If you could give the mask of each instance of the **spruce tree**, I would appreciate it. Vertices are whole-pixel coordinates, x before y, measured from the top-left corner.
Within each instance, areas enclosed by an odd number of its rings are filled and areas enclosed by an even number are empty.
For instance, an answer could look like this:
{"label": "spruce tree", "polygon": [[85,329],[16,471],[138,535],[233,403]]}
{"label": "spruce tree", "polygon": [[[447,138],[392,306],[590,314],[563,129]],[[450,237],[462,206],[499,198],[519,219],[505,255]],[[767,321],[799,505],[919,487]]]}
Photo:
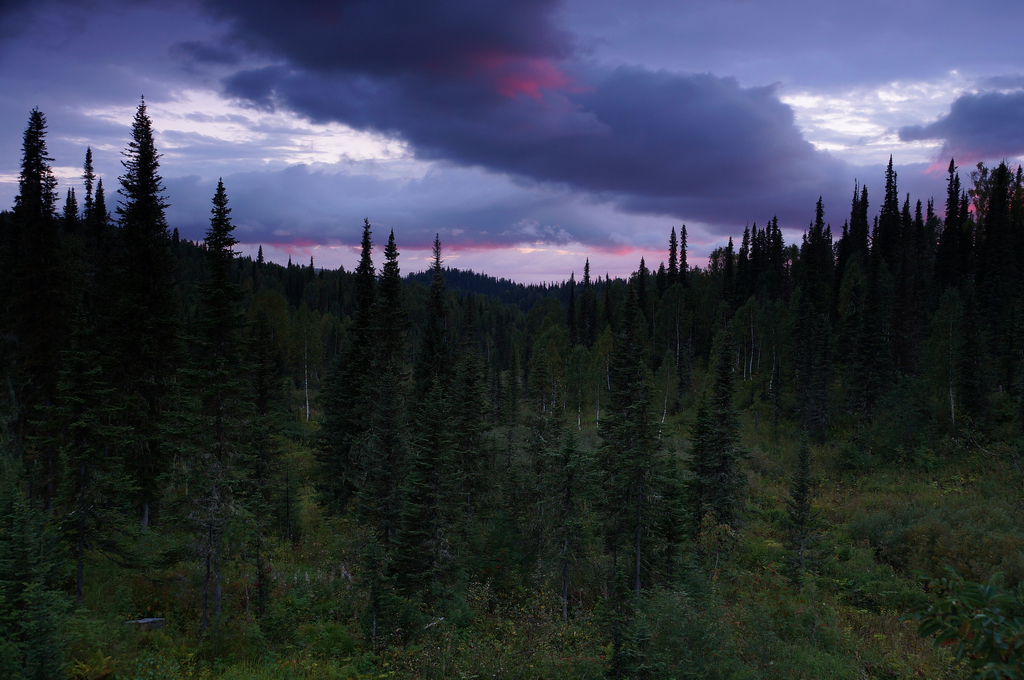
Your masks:
{"label": "spruce tree", "polygon": [[798,589],[801,587],[804,575],[810,565],[811,551],[813,547],[813,540],[811,524],[813,517],[811,506],[810,452],[806,436],[801,439],[798,455],[797,468],[791,480],[789,499],[787,499],[787,546],[790,552],[789,565],[790,582]]}
{"label": "spruce tree", "polygon": [[566,316],[570,347],[580,343],[576,301],[576,285],[573,272],[570,277],[568,288],[569,288],[569,296]]}
{"label": "spruce tree", "polygon": [[588,504],[593,501],[596,482],[592,459],[580,448],[576,432],[571,428],[565,428],[560,446],[548,448],[541,484],[550,519],[548,541],[553,555],[552,566],[556,576],[563,622],[568,620],[570,590],[574,568],[584,557],[586,547],[585,523]]}
{"label": "spruce tree", "polygon": [[[156,149],[151,121],[143,99],[137,108],[132,127],[132,139],[123,154],[120,199],[116,212],[124,245],[121,264],[121,295],[116,313],[119,344],[115,350],[120,362],[121,389],[132,410],[129,416],[135,431],[135,443],[126,454],[140,493],[139,500],[143,527],[149,524],[151,506],[157,498],[157,478],[170,462],[159,432],[177,364],[177,304],[174,293],[173,273],[174,267],[169,248],[170,235],[165,215],[167,204],[159,168],[160,155]],[[96,210],[101,211],[100,194],[98,189]]]}
{"label": "spruce tree", "polygon": [[83,166],[83,174],[81,178],[84,182],[86,192],[83,204],[83,209],[82,218],[87,226],[91,225],[94,218],[95,197],[95,189],[96,175],[93,166],[93,155],[90,147],[87,148],[85,159]]}
{"label": "spruce tree", "polygon": [[61,680],[66,677],[64,664],[66,639],[65,623],[68,609],[66,598],[60,588],[62,559],[58,551],[60,543],[44,513],[25,499],[20,488],[22,475],[12,460],[5,457],[0,462],[0,676],[12,680]]}
{"label": "spruce tree", "polygon": [[19,184],[6,246],[2,288],[5,323],[6,385],[2,399],[9,400],[8,436],[13,450],[25,458],[31,494],[42,492],[47,508],[51,507],[60,475],[56,449],[51,446],[25,446],[29,440],[38,437],[45,442],[46,412],[57,399],[60,356],[69,334],[70,279],[56,211],[56,181],[51,168],[46,143],[46,118],[38,109],[33,109],[23,139],[23,152]]}
{"label": "spruce tree", "polygon": [[68,233],[73,233],[77,230],[80,219],[77,200],[74,188],[70,188],[67,193],[63,210],[62,219],[63,229]]}
{"label": "spruce tree", "polygon": [[194,436],[191,488],[196,489],[189,515],[195,527],[197,553],[204,573],[200,628],[201,634],[207,631],[211,618],[221,612],[221,573],[225,533],[243,491],[242,480],[249,474],[247,432],[251,411],[241,379],[244,364],[242,337],[244,319],[240,308],[241,290],[232,280],[236,245],[225,188],[219,180],[213,201],[210,225],[204,237],[207,279],[202,288],[202,306],[199,321],[201,350],[193,375],[192,393],[199,395],[198,426]]}
{"label": "spruce tree", "polygon": [[622,551],[631,557],[630,579],[635,595],[639,597],[644,559],[644,529],[650,519],[660,473],[655,415],[653,410],[650,377],[648,373],[646,327],[639,305],[640,271],[629,285],[629,296],[625,307],[621,331],[616,336],[611,359],[611,386],[608,396],[607,414],[600,423],[605,473],[604,488],[610,547],[614,555]]}
{"label": "spruce tree", "polygon": [[691,479],[688,492],[691,524],[694,538],[698,537],[705,516],[709,515],[715,524],[734,526],[738,518],[742,488],[742,478],[739,468],[740,452],[737,448],[738,426],[736,413],[732,407],[734,347],[728,329],[720,332],[714,367],[712,391],[700,403],[690,438],[691,448]]}
{"label": "spruce tree", "polygon": [[796,382],[798,405],[804,427],[823,437],[828,420],[829,391],[832,375],[831,351],[832,347],[831,328],[829,320],[832,307],[833,250],[830,230],[824,221],[823,201],[819,196],[814,221],[805,234],[800,254],[799,283],[800,287],[797,302],[797,316],[793,344],[796,356]]}
{"label": "spruce tree", "polygon": [[[374,379],[366,394],[373,405],[369,427],[358,443],[358,459],[362,466],[362,481],[358,490],[360,515],[379,538],[383,557],[389,556],[396,546],[401,518],[401,485],[408,463],[410,446],[406,415],[404,373],[405,338],[407,325],[397,248],[392,230],[384,251],[385,261],[372,312],[377,346],[372,361]],[[374,570],[378,577],[384,573],[383,564],[377,563]]]}
{"label": "spruce tree", "polygon": [[60,449],[62,480],[57,500],[57,509],[63,517],[64,536],[76,563],[75,584],[75,603],[82,604],[84,589],[84,567],[86,550],[99,547],[106,554],[125,555],[130,549],[124,542],[133,535],[127,525],[122,501],[133,493],[132,480],[125,474],[120,457],[109,455],[129,433],[125,427],[118,425],[122,420],[121,407],[114,394],[114,388],[103,376],[104,363],[100,353],[101,340],[87,318],[83,304],[79,300],[69,348],[63,352],[57,402],[51,414],[56,433],[54,444]]}
{"label": "spruce tree", "polygon": [[427,392],[433,389],[435,382],[444,390],[451,377],[451,349],[448,337],[446,291],[444,273],[442,269],[443,260],[439,235],[435,235],[433,247],[433,259],[427,305],[427,320],[423,331],[416,365],[414,369],[414,383],[417,399],[422,403]]}
{"label": "spruce tree", "polygon": [[579,329],[580,343],[588,348],[592,346],[597,336],[597,300],[593,282],[590,276],[589,258],[585,262],[582,290],[579,297]]}
{"label": "spruce tree", "polygon": [[687,256],[687,234],[686,225],[682,224],[679,234],[679,281],[684,287],[688,286],[688,280],[687,273],[688,267],[686,258]]}
{"label": "spruce tree", "polygon": [[450,396],[452,403],[452,420],[451,424],[453,467],[451,478],[453,498],[457,500],[456,512],[452,514],[461,519],[466,531],[481,508],[487,487],[486,480],[487,465],[491,458],[486,432],[487,401],[483,362],[480,356],[477,339],[478,327],[478,316],[475,297],[471,294],[466,299],[455,373]]}
{"label": "spruce tree", "polygon": [[366,432],[368,420],[372,414],[372,405],[368,400],[368,392],[371,385],[373,360],[376,349],[374,318],[376,295],[376,277],[371,255],[373,246],[371,225],[368,219],[364,219],[360,260],[354,275],[354,317],[346,348],[337,354],[328,372],[321,395],[322,419],[317,455],[321,471],[320,492],[330,512],[343,513],[349,501],[358,490],[358,480],[362,464],[358,457],[359,451],[353,449],[354,442]]}
{"label": "spruce tree", "polygon": [[667,282],[669,286],[673,285],[679,281],[679,264],[678,245],[676,233],[674,225],[671,230],[669,245],[668,270],[668,280]]}

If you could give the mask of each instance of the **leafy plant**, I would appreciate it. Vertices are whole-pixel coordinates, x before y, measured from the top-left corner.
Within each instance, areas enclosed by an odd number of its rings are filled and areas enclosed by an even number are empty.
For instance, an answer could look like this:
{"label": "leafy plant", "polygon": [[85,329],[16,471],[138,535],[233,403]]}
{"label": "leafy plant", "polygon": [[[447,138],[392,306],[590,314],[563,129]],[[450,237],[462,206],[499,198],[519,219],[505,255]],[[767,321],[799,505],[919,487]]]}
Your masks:
{"label": "leafy plant", "polygon": [[1019,588],[1009,593],[1001,587],[1002,575],[998,572],[984,584],[965,580],[950,568],[946,568],[949,576],[932,579],[920,574],[928,589],[938,594],[938,600],[905,618],[920,621],[918,631],[922,637],[935,636],[935,646],[956,646],[955,656],[958,661],[966,659],[972,669],[972,677],[981,680],[1000,680],[1024,678],[1024,618],[1008,615],[1007,610],[1024,605],[1023,594]]}

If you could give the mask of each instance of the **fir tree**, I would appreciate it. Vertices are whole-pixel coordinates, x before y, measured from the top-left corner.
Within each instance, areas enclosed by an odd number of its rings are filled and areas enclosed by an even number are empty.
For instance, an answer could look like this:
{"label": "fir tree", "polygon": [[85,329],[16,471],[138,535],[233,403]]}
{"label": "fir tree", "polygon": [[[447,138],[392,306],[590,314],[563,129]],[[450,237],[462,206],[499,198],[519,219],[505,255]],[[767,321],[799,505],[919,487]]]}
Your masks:
{"label": "fir tree", "polygon": [[211,607],[214,618],[219,615],[221,606],[221,570],[224,536],[248,471],[243,461],[247,457],[246,424],[250,414],[240,376],[243,367],[242,336],[244,321],[240,307],[241,290],[232,280],[236,245],[225,188],[219,180],[213,201],[210,225],[204,237],[207,280],[202,288],[202,312],[199,320],[201,352],[194,376],[193,392],[199,395],[199,427],[192,472],[197,493],[193,499],[190,516],[195,526],[197,552],[204,570],[200,630],[204,634],[210,625]]}
{"label": "fir tree", "polygon": [[630,285],[621,330],[616,337],[611,360],[611,386],[608,396],[607,414],[600,423],[605,472],[605,499],[609,528],[609,542],[614,555],[624,549],[632,553],[632,588],[638,597],[642,582],[644,529],[652,511],[651,504],[656,495],[659,473],[658,449],[650,381],[647,366],[647,344],[644,320],[639,307],[640,272],[636,272]]}
{"label": "fir tree", "polygon": [[74,189],[70,188],[67,193],[62,216],[62,222],[65,232],[69,233],[73,233],[77,230],[80,218],[79,217],[78,205],[76,195]]}
{"label": "fir tree", "polygon": [[19,183],[5,255],[2,290],[7,330],[4,340],[9,344],[6,383],[3,398],[11,400],[10,411],[13,416],[8,435],[14,451],[24,455],[32,493],[42,490],[47,507],[51,507],[59,477],[58,458],[53,447],[22,449],[28,439],[37,436],[45,438],[43,430],[46,419],[42,411],[54,405],[57,397],[60,356],[69,333],[70,281],[56,213],[56,180],[52,171],[46,145],[46,118],[38,109],[33,109],[23,139],[23,153]]}
{"label": "fir tree", "polygon": [[585,521],[587,504],[592,501],[594,492],[594,477],[593,462],[579,447],[577,436],[572,428],[565,428],[560,446],[549,450],[542,481],[543,493],[548,505],[551,518],[549,540],[552,550],[561,606],[562,621],[568,621],[569,599],[573,568],[585,555]]}
{"label": "fir tree", "polygon": [[14,680],[59,680],[65,678],[65,624],[68,606],[59,584],[62,577],[61,558],[57,551],[60,542],[48,527],[44,514],[25,500],[20,488],[20,475],[10,459],[4,458],[0,463],[0,676]]}
{"label": "fir tree", "polygon": [[329,370],[321,396],[323,416],[317,456],[322,471],[320,490],[331,512],[342,513],[348,502],[358,490],[358,480],[362,463],[358,458],[359,450],[353,448],[354,442],[365,433],[368,420],[372,414],[372,404],[367,400],[372,379],[371,370],[376,347],[374,321],[374,312],[376,297],[376,277],[371,255],[372,251],[371,224],[364,218],[360,261],[355,271],[354,284],[354,319],[347,348],[337,354]]}
{"label": "fir tree", "polygon": [[592,346],[597,336],[597,300],[593,282],[591,282],[589,258],[585,262],[582,290],[579,297],[579,329],[580,343],[588,348]]}
{"label": "fir tree", "polygon": [[[121,388],[132,406],[131,420],[138,440],[127,454],[139,491],[143,527],[149,524],[151,504],[157,499],[157,477],[167,466],[168,456],[161,443],[160,428],[177,362],[177,310],[172,277],[174,268],[169,247],[170,236],[164,212],[167,207],[159,166],[160,155],[155,146],[152,124],[144,100],[139,103],[133,122],[132,137],[122,161],[125,172],[120,178],[120,201],[116,210],[124,245],[122,264],[122,293],[116,313],[120,342],[115,354],[120,358]],[[98,189],[96,209],[101,211],[100,193]]]}
{"label": "fir tree", "polygon": [[418,399],[422,402],[424,395],[434,387],[435,381],[443,390],[451,378],[451,350],[447,330],[446,291],[444,273],[442,269],[443,260],[439,235],[436,234],[433,247],[433,262],[431,270],[431,281],[428,292],[427,321],[422,333],[422,338],[414,373],[414,382]]}
{"label": "fir tree", "polygon": [[94,214],[95,202],[94,196],[96,177],[93,166],[93,155],[90,147],[87,147],[85,159],[83,167],[83,174],[81,178],[84,182],[86,192],[83,204],[83,211],[82,218],[87,226],[91,226],[95,218]]}
{"label": "fir tree", "polygon": [[733,526],[738,518],[743,479],[738,468],[740,453],[736,446],[738,435],[737,416],[731,405],[733,390],[733,360],[734,348],[728,330],[721,332],[714,365],[714,380],[710,396],[705,397],[699,405],[696,420],[691,433],[691,480],[689,486],[689,504],[693,535],[697,538],[705,517],[709,514],[715,524]]}
{"label": "fir tree", "polygon": [[813,547],[813,537],[811,531],[812,516],[811,503],[810,450],[805,436],[801,441],[798,455],[797,468],[791,480],[789,499],[787,499],[787,546],[790,552],[789,567],[790,582],[798,589],[801,587],[805,573],[810,565],[811,551]]}
{"label": "fir tree", "polygon": [[673,285],[679,281],[679,264],[678,245],[676,233],[674,225],[671,230],[669,245],[668,270],[668,278],[667,282],[669,286]]}
{"label": "fir tree", "polygon": [[83,602],[85,554],[89,548],[99,548],[106,554],[124,555],[130,548],[124,545],[124,539],[133,536],[125,522],[123,500],[133,492],[131,479],[124,474],[122,460],[108,454],[128,435],[127,428],[117,425],[122,419],[120,405],[114,397],[114,389],[103,377],[104,364],[100,355],[100,341],[93,326],[88,324],[83,305],[79,302],[69,348],[63,352],[58,398],[52,413],[54,424],[60,426],[54,445],[59,446],[63,476],[57,500],[58,509],[64,517],[65,538],[76,561],[75,599],[78,604]]}
{"label": "fir tree", "polygon": [[687,234],[686,225],[682,224],[679,234],[679,281],[684,287],[688,286],[688,280],[687,273],[688,267],[686,258],[687,256]]}
{"label": "fir tree", "polygon": [[580,343],[578,326],[576,300],[576,285],[573,272],[570,277],[569,284],[569,297],[566,316],[570,347]]}

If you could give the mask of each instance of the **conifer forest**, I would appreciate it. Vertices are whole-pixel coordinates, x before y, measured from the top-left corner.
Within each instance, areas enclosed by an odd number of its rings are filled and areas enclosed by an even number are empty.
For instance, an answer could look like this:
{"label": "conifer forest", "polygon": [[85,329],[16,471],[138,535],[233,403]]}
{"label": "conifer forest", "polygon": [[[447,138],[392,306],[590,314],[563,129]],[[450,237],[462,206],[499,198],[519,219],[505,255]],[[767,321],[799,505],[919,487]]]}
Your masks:
{"label": "conifer forest", "polygon": [[946,195],[920,198],[901,193],[894,168],[851,188],[850,205],[806,206],[810,221],[799,241],[786,243],[777,218],[751,224],[700,267],[687,266],[687,227],[666,228],[664,261],[639,263],[628,281],[600,274],[585,261],[556,284],[528,285],[445,266],[444,243],[435,238],[431,269],[415,274],[401,268],[402,235],[363,224],[360,264],[352,271],[239,256],[231,213],[231,186],[210,184],[210,225],[201,241],[186,240],[164,216],[168,203],[150,117],[143,101],[125,135],[121,177],[98,177],[86,149],[80,179],[58,187],[47,148],[45,115],[33,109],[24,132],[18,197],[0,220],[0,678],[73,679],[610,678],[1023,678],[1024,670],[1024,179],[1021,167],[949,164]]}

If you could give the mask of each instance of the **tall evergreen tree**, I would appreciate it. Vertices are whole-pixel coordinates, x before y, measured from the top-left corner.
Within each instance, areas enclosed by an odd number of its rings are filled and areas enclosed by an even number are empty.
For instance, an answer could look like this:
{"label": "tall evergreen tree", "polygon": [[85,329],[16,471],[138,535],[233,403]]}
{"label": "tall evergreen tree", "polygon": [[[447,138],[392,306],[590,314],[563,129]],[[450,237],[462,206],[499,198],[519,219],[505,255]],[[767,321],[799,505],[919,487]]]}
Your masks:
{"label": "tall evergreen tree", "polygon": [[62,217],[62,224],[66,233],[73,233],[77,230],[80,219],[79,215],[78,204],[74,188],[70,188],[67,192]]}
{"label": "tall evergreen tree", "polygon": [[679,281],[679,264],[678,243],[674,225],[671,230],[669,245],[668,272],[668,285],[671,286]]}
{"label": "tall evergreen tree", "polygon": [[195,479],[189,486],[196,489],[190,514],[195,527],[197,552],[204,570],[200,630],[205,634],[210,624],[210,614],[218,616],[221,606],[221,570],[225,534],[242,488],[242,481],[251,470],[244,462],[248,454],[247,428],[251,406],[246,401],[241,375],[244,363],[242,351],[243,314],[240,308],[241,290],[232,280],[236,245],[225,188],[219,180],[213,201],[210,225],[204,237],[207,280],[202,288],[202,312],[199,320],[201,351],[193,378],[193,390],[199,397],[199,420],[192,472]]}
{"label": "tall evergreen tree", "polygon": [[59,542],[44,514],[25,499],[20,488],[20,476],[13,462],[5,457],[0,463],[0,676],[14,680],[62,680],[65,676],[65,653],[67,601],[60,589],[62,559],[58,552]]}
{"label": "tall evergreen tree", "polygon": [[684,287],[688,285],[687,270],[688,270],[687,259],[687,234],[686,225],[682,224],[679,234],[679,281]]}
{"label": "tall evergreen tree", "polygon": [[580,342],[576,300],[576,285],[574,275],[572,271],[569,282],[569,297],[566,315],[570,346],[574,346]]}
{"label": "tall evergreen tree", "polygon": [[131,479],[124,474],[122,460],[110,454],[128,433],[121,423],[120,404],[114,398],[114,389],[103,377],[104,363],[100,355],[100,341],[93,326],[89,325],[83,304],[79,299],[70,345],[63,353],[57,402],[50,414],[55,434],[53,445],[60,449],[62,478],[57,500],[57,510],[63,517],[64,536],[76,563],[75,584],[75,600],[79,605],[83,602],[86,550],[97,547],[107,554],[124,554],[131,549],[123,544],[133,534],[126,525],[123,500],[133,492]]}
{"label": "tall evergreen tree", "polygon": [[607,413],[600,423],[605,473],[605,510],[608,523],[609,542],[613,555],[623,552],[631,557],[629,571],[633,591],[638,597],[643,578],[645,528],[650,520],[660,472],[655,414],[653,409],[651,383],[647,365],[646,324],[641,313],[639,297],[641,268],[632,278],[623,315],[622,328],[616,336],[612,351]]}
{"label": "tall evergreen tree", "polygon": [[806,428],[822,435],[827,424],[829,405],[828,394],[832,370],[831,352],[832,346],[830,316],[832,301],[833,252],[830,229],[824,222],[823,202],[820,197],[816,205],[815,218],[804,237],[800,255],[799,295],[793,344],[795,349],[797,398],[802,420]]}
{"label": "tall evergreen tree", "polygon": [[801,441],[798,453],[797,467],[791,480],[789,499],[787,499],[787,546],[790,552],[789,571],[790,581],[797,589],[801,587],[805,573],[810,565],[811,551],[813,547],[812,523],[813,517],[811,506],[812,494],[810,472],[810,450],[805,436]]}
{"label": "tall evergreen tree", "polygon": [[697,537],[706,516],[710,515],[715,524],[734,526],[738,518],[743,482],[738,466],[741,454],[736,445],[738,437],[738,425],[736,413],[732,407],[734,347],[729,331],[720,332],[714,367],[714,380],[710,395],[706,395],[699,405],[696,421],[691,432],[691,477],[688,493],[693,535]]}
{"label": "tall evergreen tree", "polygon": [[585,262],[582,290],[579,297],[579,326],[580,343],[589,348],[593,345],[598,333],[597,322],[597,301],[594,284],[590,275],[589,257]]}
{"label": "tall evergreen tree", "polygon": [[[170,235],[165,215],[167,204],[159,168],[160,155],[155,145],[152,124],[143,99],[137,108],[132,127],[132,139],[123,154],[120,196],[117,212],[124,248],[121,266],[122,293],[116,313],[120,341],[115,353],[121,364],[119,370],[122,394],[131,406],[130,418],[135,430],[136,444],[127,452],[128,463],[136,477],[143,526],[149,523],[151,506],[157,498],[157,477],[166,468],[169,459],[161,441],[160,428],[177,363],[177,308],[173,279],[174,266],[169,248]],[[100,204],[98,190],[97,211]]]}
{"label": "tall evergreen tree", "polygon": [[83,167],[83,174],[81,178],[84,182],[86,192],[83,204],[83,209],[82,218],[87,226],[91,225],[94,218],[96,176],[93,165],[93,155],[90,147],[87,148],[85,159]]}
{"label": "tall evergreen tree", "polygon": [[354,274],[354,317],[346,348],[337,354],[328,372],[321,395],[322,417],[317,456],[321,471],[320,491],[329,511],[343,513],[349,501],[358,490],[362,462],[358,459],[359,449],[353,449],[354,442],[365,433],[373,409],[367,398],[372,381],[373,358],[377,348],[375,335],[374,310],[376,299],[376,279],[372,256],[372,230],[368,219],[364,219],[360,260]]}
{"label": "tall evergreen tree", "polygon": [[433,261],[431,271],[431,281],[428,292],[427,321],[422,333],[422,338],[414,373],[414,382],[417,396],[421,401],[436,381],[441,388],[445,388],[451,376],[451,348],[448,336],[447,319],[447,295],[444,274],[442,268],[443,260],[439,235],[436,234],[433,247]]}
{"label": "tall evergreen tree", "polygon": [[37,442],[46,441],[41,429],[47,419],[42,413],[54,404],[57,396],[60,355],[68,336],[68,325],[70,289],[56,211],[56,180],[52,171],[46,145],[46,118],[38,109],[33,109],[23,139],[23,152],[19,184],[6,246],[2,288],[7,330],[5,334],[8,373],[3,397],[10,400],[8,430],[13,450],[25,457],[31,494],[41,491],[49,508],[53,500],[59,475],[57,454],[53,447],[24,446],[32,437],[43,436]]}

